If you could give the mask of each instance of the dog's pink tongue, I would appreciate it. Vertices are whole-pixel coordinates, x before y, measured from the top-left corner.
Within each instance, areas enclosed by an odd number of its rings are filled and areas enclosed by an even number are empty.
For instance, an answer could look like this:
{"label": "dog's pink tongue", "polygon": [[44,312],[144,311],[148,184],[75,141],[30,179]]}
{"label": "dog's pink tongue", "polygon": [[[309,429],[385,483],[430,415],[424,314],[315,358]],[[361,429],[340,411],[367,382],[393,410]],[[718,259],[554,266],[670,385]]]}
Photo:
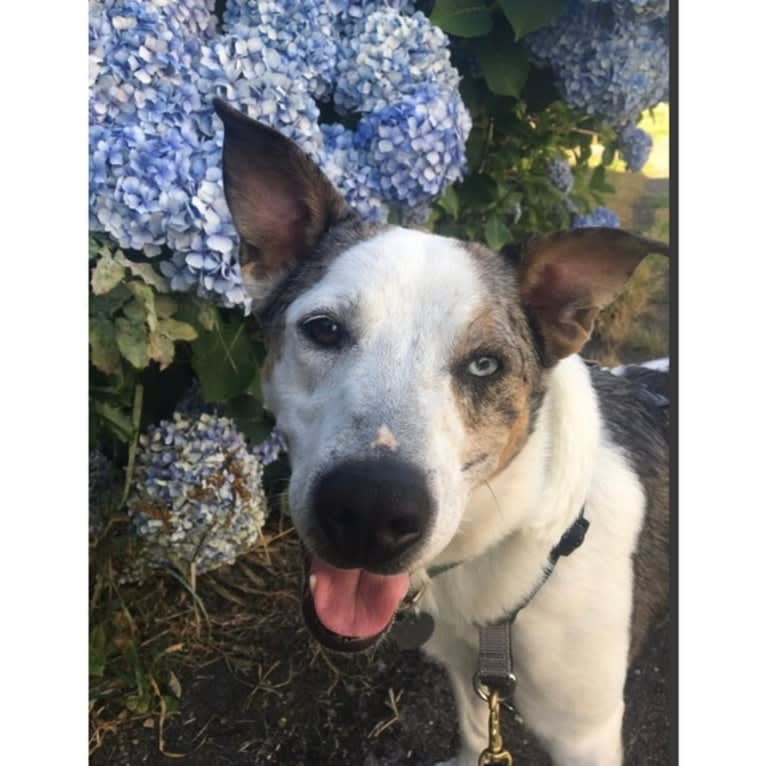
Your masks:
{"label": "dog's pink tongue", "polygon": [[407,573],[389,576],[378,575],[359,569],[338,569],[313,556],[310,571],[315,612],[323,625],[336,634],[347,637],[364,638],[374,636],[382,632],[391,620],[399,604],[409,589],[409,577]]}

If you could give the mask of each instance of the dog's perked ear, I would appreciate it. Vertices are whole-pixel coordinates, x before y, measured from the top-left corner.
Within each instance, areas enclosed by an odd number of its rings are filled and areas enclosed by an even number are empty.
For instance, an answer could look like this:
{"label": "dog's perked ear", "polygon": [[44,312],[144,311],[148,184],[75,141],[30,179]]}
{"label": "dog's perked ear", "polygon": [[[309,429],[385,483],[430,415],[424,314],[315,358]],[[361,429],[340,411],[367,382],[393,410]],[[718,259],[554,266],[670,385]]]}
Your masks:
{"label": "dog's perked ear", "polygon": [[530,238],[515,252],[506,254],[514,260],[519,278],[522,303],[541,333],[548,364],[579,351],[590,336],[597,314],[617,296],[643,258],[650,253],[670,255],[666,244],[618,229],[593,227]]}
{"label": "dog's perked ear", "polygon": [[224,123],[223,174],[225,197],[241,240],[240,255],[243,282],[253,298],[257,311],[277,282],[308,254],[324,232],[338,221],[350,215],[350,209],[317,165],[293,142],[279,132],[248,117],[216,97],[214,104],[216,112]]}

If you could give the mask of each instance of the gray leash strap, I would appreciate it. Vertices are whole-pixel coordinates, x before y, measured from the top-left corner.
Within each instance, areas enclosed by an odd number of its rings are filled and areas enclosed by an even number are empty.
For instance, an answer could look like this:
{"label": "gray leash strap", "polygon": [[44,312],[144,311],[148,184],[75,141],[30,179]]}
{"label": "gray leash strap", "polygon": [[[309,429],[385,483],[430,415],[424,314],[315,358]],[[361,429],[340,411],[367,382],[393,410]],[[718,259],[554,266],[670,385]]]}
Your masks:
{"label": "gray leash strap", "polygon": [[505,698],[509,697],[515,684],[515,676],[513,672],[513,662],[511,648],[510,630],[511,620],[502,621],[481,627],[479,633],[479,667],[477,675],[478,682],[491,690],[497,690]]}

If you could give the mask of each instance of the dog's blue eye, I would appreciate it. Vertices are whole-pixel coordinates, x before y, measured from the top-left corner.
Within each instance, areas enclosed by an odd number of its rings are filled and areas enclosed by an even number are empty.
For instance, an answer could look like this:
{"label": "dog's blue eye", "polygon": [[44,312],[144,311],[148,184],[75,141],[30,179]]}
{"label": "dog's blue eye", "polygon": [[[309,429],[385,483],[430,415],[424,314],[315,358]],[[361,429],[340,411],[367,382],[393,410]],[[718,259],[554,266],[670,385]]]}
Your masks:
{"label": "dog's blue eye", "polygon": [[341,325],[333,318],[325,315],[321,315],[308,318],[301,323],[301,329],[308,338],[319,346],[330,348],[338,346],[344,338],[344,331]]}
{"label": "dog's blue eye", "polygon": [[480,356],[471,361],[467,368],[468,374],[478,377],[487,377],[492,375],[498,370],[500,365],[498,360],[496,358],[489,356]]}

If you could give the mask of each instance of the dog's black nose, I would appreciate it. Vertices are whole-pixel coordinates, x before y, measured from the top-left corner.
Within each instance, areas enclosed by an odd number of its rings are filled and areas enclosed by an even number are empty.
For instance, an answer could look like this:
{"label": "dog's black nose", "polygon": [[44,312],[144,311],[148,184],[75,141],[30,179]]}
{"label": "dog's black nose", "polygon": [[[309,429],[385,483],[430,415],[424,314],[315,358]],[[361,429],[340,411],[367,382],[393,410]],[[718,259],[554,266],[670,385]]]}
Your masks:
{"label": "dog's black nose", "polygon": [[326,547],[321,553],[336,566],[377,570],[383,573],[392,573],[402,563],[406,556],[422,539],[431,523],[432,503],[424,472],[409,463],[388,457],[348,462],[337,465],[319,479],[314,492],[314,515]]}

